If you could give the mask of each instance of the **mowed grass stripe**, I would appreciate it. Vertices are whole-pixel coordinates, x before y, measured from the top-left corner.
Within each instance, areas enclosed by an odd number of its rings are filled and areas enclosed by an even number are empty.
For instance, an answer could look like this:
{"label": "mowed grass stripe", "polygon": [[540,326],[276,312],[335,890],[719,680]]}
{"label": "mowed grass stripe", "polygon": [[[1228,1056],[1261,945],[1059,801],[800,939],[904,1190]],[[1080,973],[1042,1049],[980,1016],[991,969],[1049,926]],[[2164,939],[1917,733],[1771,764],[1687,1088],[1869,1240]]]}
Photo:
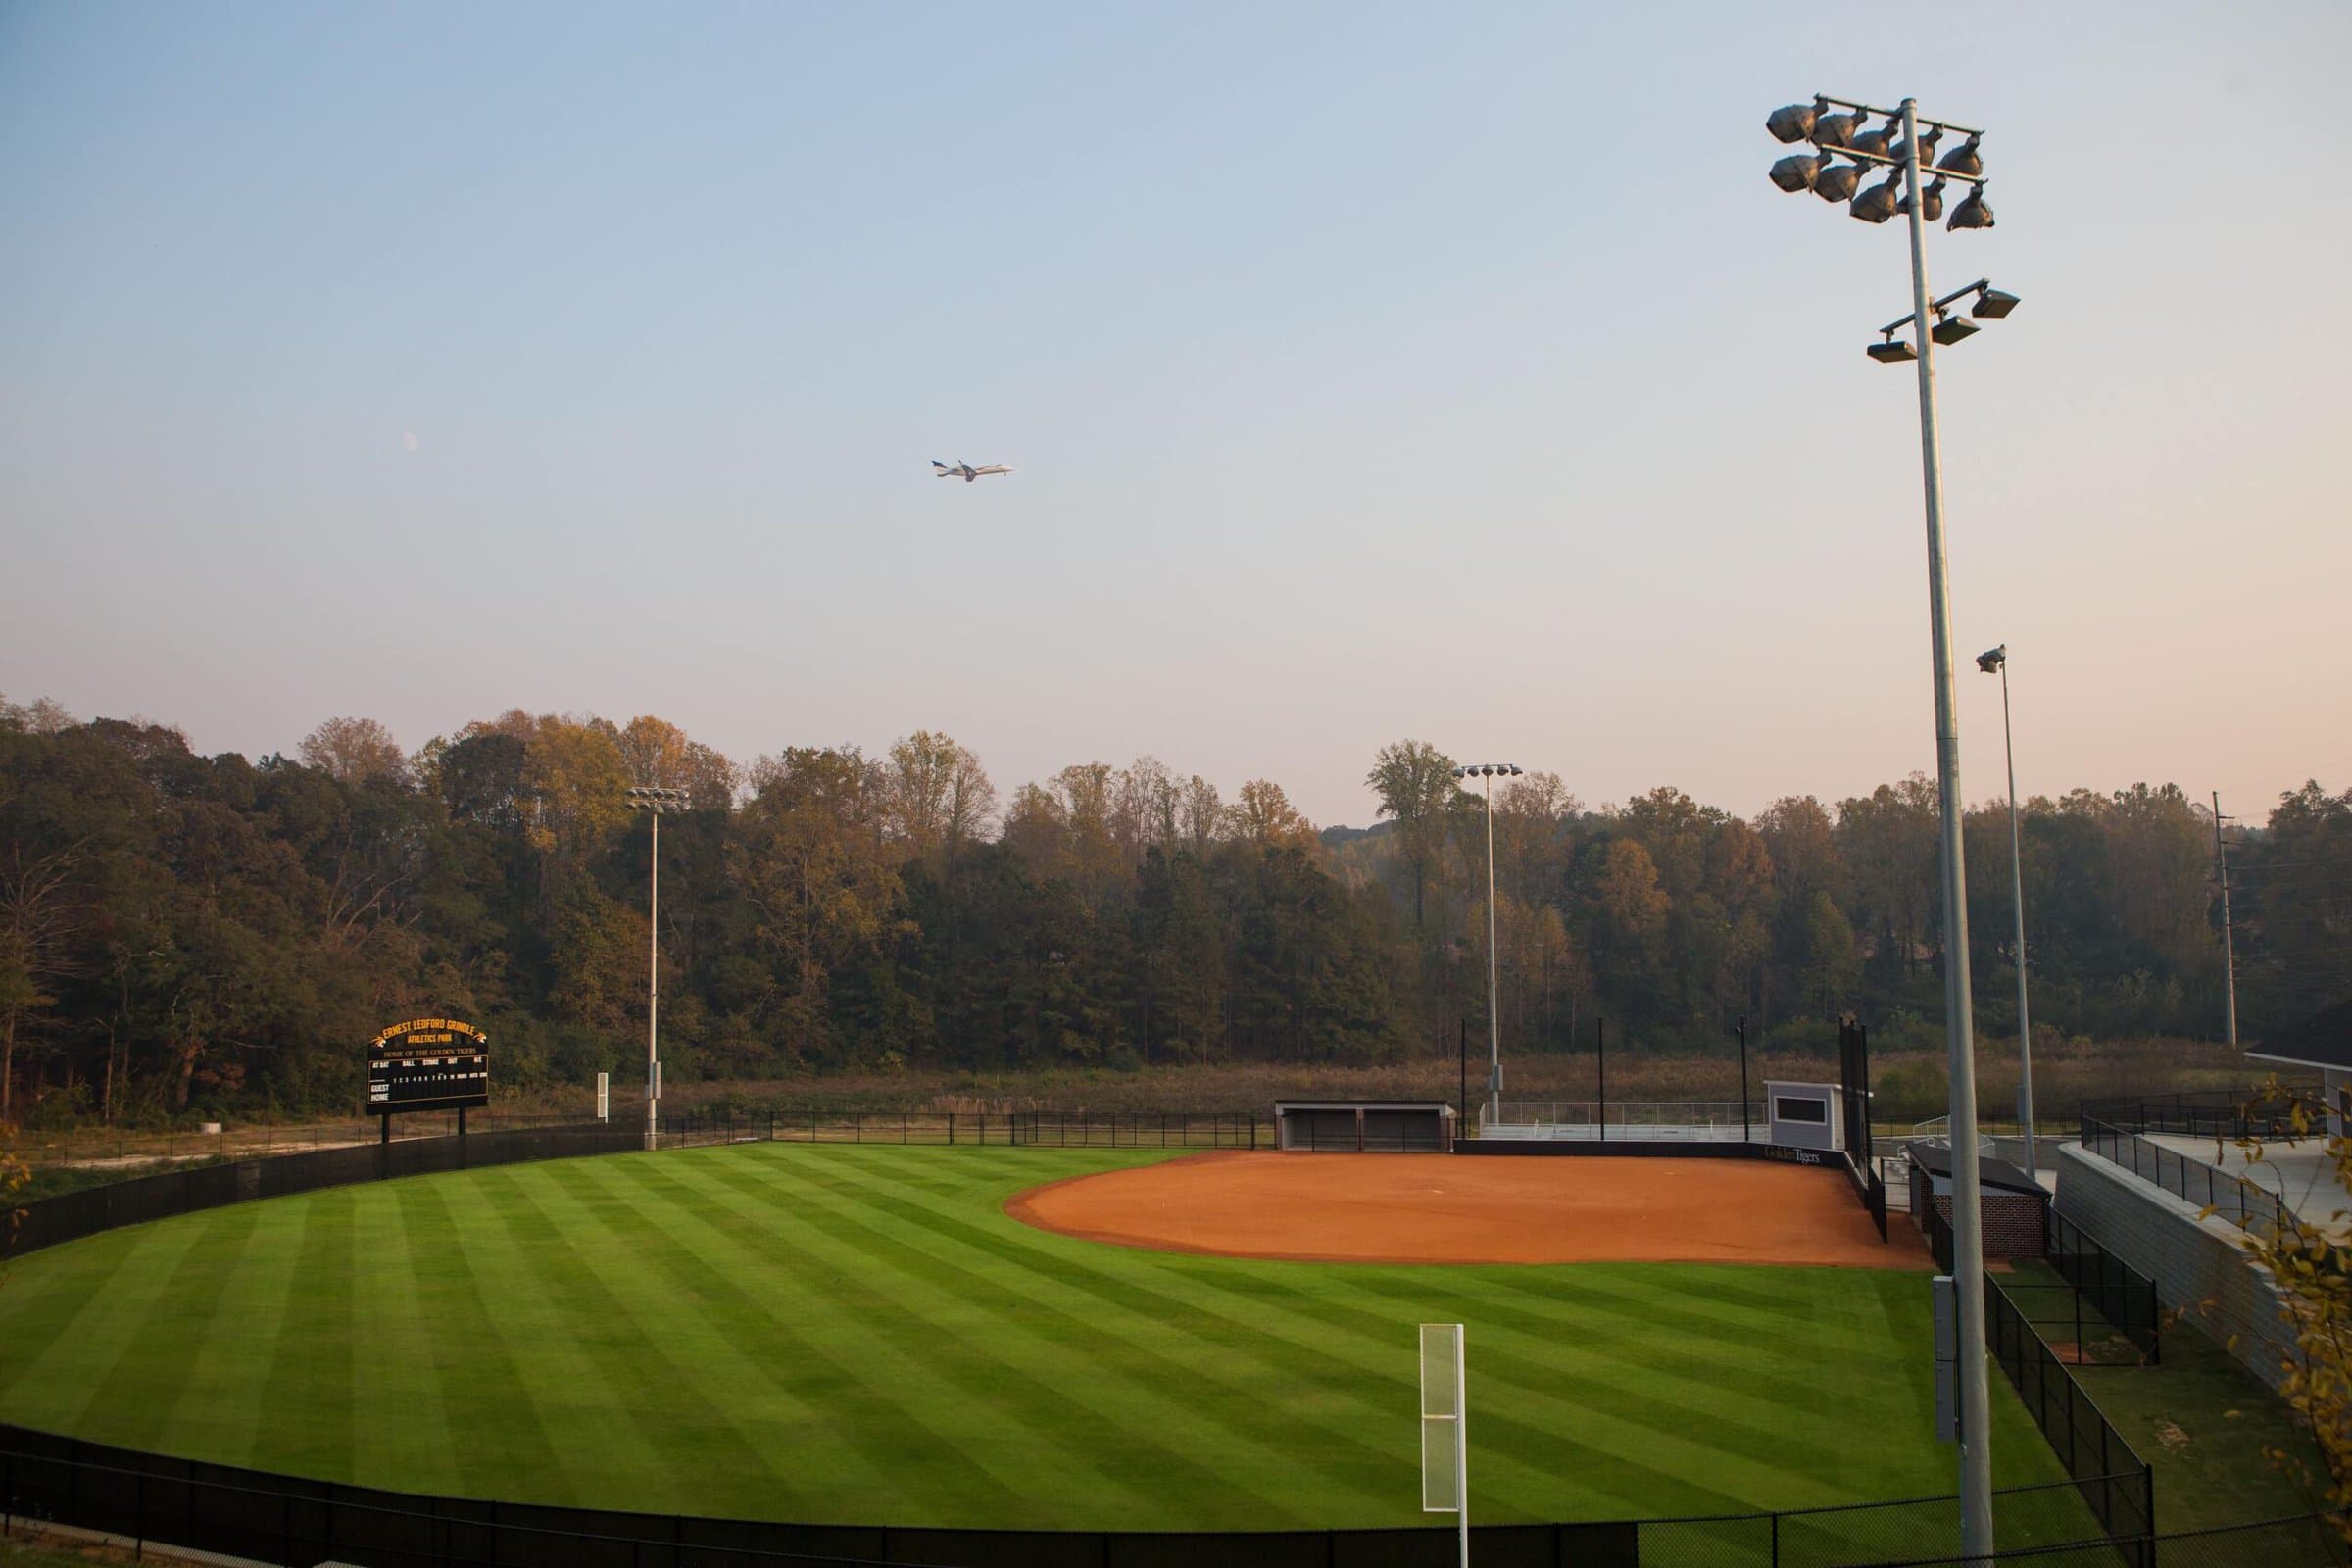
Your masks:
{"label": "mowed grass stripe", "polygon": [[[928,1321],[919,1335],[900,1332],[873,1315],[893,1299],[861,1269],[837,1267],[812,1251],[804,1219],[772,1204],[760,1207],[748,1232],[725,1217],[726,1194],[678,1179],[675,1161],[658,1168],[636,1162],[627,1167],[638,1212],[634,1233],[674,1278],[708,1280],[713,1275],[757,1280],[763,1294],[742,1294],[748,1317],[777,1347],[773,1364],[790,1370],[789,1396],[808,1403],[822,1443],[857,1445],[867,1463],[902,1499],[905,1508],[957,1517],[956,1504],[971,1502],[983,1517],[1005,1495],[1034,1483],[1034,1457],[1019,1454],[1021,1422],[1009,1415],[977,1445],[967,1423],[954,1419],[960,1401],[942,1397],[933,1361],[943,1341]],[[841,1494],[836,1488],[822,1498],[832,1508]]]}
{"label": "mowed grass stripe", "polygon": [[[1227,1317],[1200,1311],[1155,1287],[1166,1282],[1168,1259],[1181,1256],[1110,1248],[1053,1237],[1004,1221],[1016,1229],[1025,1266],[1124,1315],[1130,1332],[1166,1338],[1165,1324],[1181,1322],[1186,1336],[1223,1350],[1201,1362],[1223,1389],[1219,1402],[1278,1399],[1276,1417],[1293,1416],[1300,1395],[1321,1407],[1312,1428],[1286,1436],[1281,1445],[1295,1473],[1307,1453],[1322,1455],[1320,1466],[1369,1506],[1395,1501],[1397,1467],[1413,1464],[1411,1423],[1398,1413],[1413,1410],[1413,1316],[1400,1313],[1365,1317],[1352,1335],[1365,1348],[1360,1357],[1337,1354],[1331,1336],[1302,1329],[1282,1337]],[[1624,1472],[1631,1463],[1578,1444],[1564,1448],[1504,1411],[1481,1411],[1481,1431],[1494,1435],[1495,1458],[1481,1465],[1488,1485],[1548,1494],[1562,1464],[1605,1465]],[[974,1239],[970,1223],[942,1215],[936,1229],[967,1244]],[[1231,1264],[1320,1274],[1339,1271],[1315,1264]],[[1662,1473],[1642,1477],[1653,1486],[1670,1481]],[[1194,1369],[1179,1364],[1168,1371],[1181,1379]],[[1385,1448],[1366,1439],[1394,1433]]]}
{"label": "mowed grass stripe", "polygon": [[[1413,1409],[1412,1313],[1360,1314],[1342,1330],[1361,1353],[1337,1354],[1329,1315],[1278,1337],[1186,1302],[1163,1290],[1183,1265],[1284,1271],[1300,1279],[1337,1280],[1352,1271],[1328,1264],[1223,1263],[1079,1242],[1042,1233],[990,1212],[987,1223],[1004,1227],[1027,1270],[1043,1272],[1130,1315],[1129,1331],[1144,1333],[1179,1321],[1187,1334],[1220,1349],[1206,1364],[1247,1374],[1227,1385],[1230,1397],[1277,1399],[1285,1415],[1303,1402],[1316,1406],[1317,1428],[1281,1445],[1294,1455],[1337,1449],[1320,1467],[1372,1506],[1395,1499],[1397,1467],[1413,1463],[1411,1424],[1396,1413]],[[1590,1444],[1560,1441],[1552,1434],[1519,1423],[1512,1414],[1481,1410],[1481,1432],[1494,1435],[1494,1457],[1481,1462],[1486,1485],[1529,1496],[1557,1497],[1560,1475],[1613,1477],[1616,1485],[1595,1487],[1600,1495],[1638,1495],[1664,1488],[1675,1491],[1679,1509],[1704,1509],[1733,1499],[1679,1483],[1673,1476]],[[974,1222],[942,1209],[935,1228],[967,1244],[974,1242]],[[1471,1272],[1453,1269],[1389,1269],[1387,1274],[1428,1281]],[[1391,1447],[1366,1443],[1367,1435],[1394,1433]],[[1503,1505],[1506,1515],[1535,1516]],[[1251,1318],[1274,1317],[1260,1307]]]}
{"label": "mowed grass stripe", "polygon": [[252,1375],[256,1348],[282,1345],[288,1312],[303,1282],[297,1270],[283,1265],[283,1253],[313,1221],[308,1205],[275,1213],[256,1207],[254,1228],[236,1249],[234,1268],[224,1277],[200,1316],[185,1325],[185,1369],[174,1397],[169,1397],[171,1382],[159,1375],[157,1382],[168,1402],[167,1427],[191,1447],[238,1462],[250,1462],[271,1402],[264,1380]]}
{"label": "mowed grass stripe", "polygon": [[202,1240],[202,1228],[184,1224],[172,1231],[142,1224],[40,1254],[40,1268],[14,1267],[7,1291],[0,1291],[0,1318],[8,1327],[0,1336],[0,1398],[10,1410],[29,1410],[23,1422],[66,1430],[86,1417],[89,1398],[89,1347],[116,1342],[142,1311],[159,1264],[165,1267]]}
{"label": "mowed grass stripe", "polygon": [[[581,1469],[581,1501],[593,1504],[623,1485],[648,1511],[685,1511],[716,1473],[773,1492],[783,1489],[783,1476],[771,1468],[750,1424],[758,1415],[703,1358],[711,1336],[697,1304],[662,1288],[616,1241],[599,1200],[578,1190],[579,1168],[563,1171],[563,1180],[534,1180],[515,1165],[472,1177],[480,1203],[475,1240],[514,1291],[538,1295],[544,1310],[523,1319],[503,1310],[491,1327],[510,1341],[521,1333],[539,1333],[541,1348],[566,1337],[596,1352],[562,1382],[564,1411],[541,1409],[541,1417],[565,1420],[579,1401],[622,1415],[623,1428],[605,1425],[594,1440],[564,1428],[564,1446]],[[625,1390],[616,1402],[597,1396],[615,1385]]]}
{"label": "mowed grass stripe", "polygon": [[[1628,1517],[1946,1491],[1949,1467],[1923,1415],[1924,1289],[1917,1278],[1715,1265],[1588,1265],[1569,1268],[1324,1265],[1143,1252],[1035,1231],[1001,1212],[1010,1194],[1042,1180],[1172,1158],[1175,1152],[743,1145],[457,1173],[344,1191],[342,1220],[315,1195],[252,1205],[270,1218],[238,1241],[227,1209],[32,1253],[0,1298],[0,1415],[100,1439],[90,1382],[151,1383],[161,1446],[183,1452],[259,1429],[331,1421],[352,1443],[349,1480],[595,1505],[916,1525],[1168,1528],[1416,1523],[1413,1322],[1461,1319],[1471,1326],[1473,1508],[1486,1519]],[[340,1311],[344,1407],[314,1408],[309,1371]],[[200,1420],[242,1355],[250,1397],[225,1426]],[[188,1248],[245,1250],[210,1298]],[[2041,1443],[2012,1407],[1995,1433],[2003,1466]],[[154,1316],[168,1331],[134,1377],[120,1355]],[[293,1432],[284,1441],[328,1466],[337,1435]],[[291,1291],[271,1328],[272,1279]],[[699,1464],[664,1466],[663,1450],[698,1453]]]}
{"label": "mowed grass stripe", "polygon": [[[1477,1321],[1491,1375],[1530,1387],[1533,1399],[1565,1369],[1574,1375],[1554,1393],[1598,1415],[1643,1428],[1668,1443],[1688,1441],[1691,1427],[1671,1412],[1697,1403],[1709,1408],[1708,1442],[1718,1449],[1754,1453],[1791,1447],[1788,1412],[1804,1409],[1818,1392],[1821,1356],[1791,1349],[1790,1335],[1802,1327],[1792,1301],[1782,1312],[1752,1315],[1738,1333],[1718,1323],[1705,1341],[1686,1341],[1680,1352],[1660,1356],[1642,1335],[1681,1293],[1663,1278],[1635,1294],[1613,1293],[1599,1278],[1606,1265],[1559,1272],[1562,1316],[1537,1314],[1516,1303],[1490,1279],[1423,1283],[1366,1279],[1364,1289],[1434,1312]],[[1829,1446],[1796,1445],[1788,1456],[1800,1465],[1827,1457]]]}
{"label": "mowed grass stripe", "polygon": [[[672,1211],[649,1215],[644,1193],[645,1162],[631,1160],[569,1168],[564,1182],[516,1199],[539,1208],[591,1255],[632,1255],[653,1266],[651,1275],[612,1270],[606,1278],[612,1294],[637,1321],[669,1321],[674,1351],[692,1367],[671,1394],[685,1407],[736,1411],[729,1422],[740,1453],[713,1455],[697,1483],[720,1476],[740,1502],[737,1511],[762,1516],[818,1519],[845,1494],[875,1495],[902,1509],[912,1506],[892,1467],[898,1445],[850,1399],[857,1387],[846,1375],[798,1387],[789,1372],[827,1364],[788,1327],[791,1314],[761,1270],[697,1251],[678,1235],[700,1222]],[[993,1496],[996,1487],[983,1472],[971,1497]]]}
{"label": "mowed grass stripe", "polygon": [[[1429,1303],[1433,1317],[1465,1320],[1475,1352],[1473,1386],[1493,1393],[1478,1405],[1480,1422],[1499,1400],[1522,1425],[1545,1436],[1525,1439],[1551,1474],[1572,1477],[1618,1502],[1634,1496],[1667,1496],[1676,1512],[1733,1511],[1803,1484],[1821,1466],[1838,1462],[1834,1435],[1811,1409],[1820,1383],[1810,1384],[1805,1401],[1792,1405],[1749,1390],[1746,1380],[1787,1353],[1760,1334],[1752,1342],[1715,1341],[1726,1354],[1719,1376],[1711,1385],[1644,1370],[1639,1363],[1643,1318],[1616,1307],[1582,1319],[1547,1337],[1478,1282],[1464,1281]],[[1544,1455],[1572,1432],[1582,1452],[1573,1463]],[[1402,1295],[1396,1287],[1374,1281],[1372,1289]],[[1703,1423],[1688,1417],[1693,1407],[1707,1411]],[[1596,1468],[1588,1468],[1594,1449],[1602,1456]]]}
{"label": "mowed grass stripe", "polygon": [[[865,1319],[909,1346],[928,1346],[943,1398],[950,1389],[962,1396],[966,1441],[1009,1445],[1021,1433],[1039,1448],[1032,1475],[1049,1478],[1081,1466],[1099,1483],[1114,1484],[1128,1497],[1116,1520],[1142,1526],[1167,1523],[1166,1498],[1172,1494],[1249,1498],[1260,1506],[1247,1517],[1252,1527],[1303,1523],[1299,1515],[1262,1492],[1267,1455],[1236,1452],[1202,1433],[1203,1412],[1134,1376],[1112,1358],[1086,1354],[1086,1329],[1031,1298],[1031,1308],[1077,1331],[1058,1339],[1041,1337],[1035,1326],[1004,1318],[987,1333],[960,1332],[954,1320],[923,1315],[917,1301],[950,1307],[958,1320],[969,1315],[936,1272],[910,1267],[903,1237],[859,1221],[857,1204],[810,1189],[797,1195],[793,1215],[803,1248],[812,1258],[903,1290],[881,1290],[865,1304]],[[1002,1415],[1043,1389],[1057,1398],[1035,1422],[1008,1431]],[[772,1196],[761,1194],[735,1210],[735,1224],[772,1224]],[[1009,1505],[1026,1513],[1038,1504],[1024,1498]],[[1232,1444],[1246,1444],[1249,1434],[1233,1434]]]}
{"label": "mowed grass stripe", "polygon": [[[1060,1303],[1064,1293],[1039,1289],[1039,1255],[1028,1243],[1048,1239],[1019,1227],[1005,1231],[1014,1250],[975,1244],[953,1209],[899,1209],[911,1226],[934,1233],[921,1241],[925,1251],[961,1280],[947,1296],[958,1311],[990,1324],[1005,1316],[1040,1319],[1055,1330],[1055,1355],[1114,1351],[1118,1361],[1145,1360],[1141,1384],[1232,1433],[1234,1442],[1268,1444],[1289,1470],[1319,1470],[1331,1484],[1368,1493],[1362,1473],[1393,1478],[1397,1449],[1367,1446],[1359,1424],[1334,1420],[1265,1432],[1268,1422],[1287,1423],[1300,1403],[1316,1402],[1286,1370],[1290,1361],[1266,1359],[1267,1335],[1249,1343],[1238,1325],[1172,1300],[1156,1298],[1147,1310],[1100,1296],[1109,1314],[1074,1313]],[[1114,1255],[1135,1269],[1151,1268],[1149,1255],[1124,1251]],[[1360,1398],[1366,1379],[1361,1372],[1346,1379],[1345,1394]],[[867,1184],[865,1206],[891,1206],[874,1196],[883,1184]],[[1247,1410],[1248,1428],[1236,1430],[1235,1410]],[[734,1171],[727,1179],[743,1183],[747,1173]],[[973,1195],[967,1187],[962,1206],[968,1210]],[[761,1187],[755,1179],[748,1188],[757,1198]]]}
{"label": "mowed grass stripe", "polygon": [[[1358,1277],[1356,1271],[1320,1265],[1269,1265],[1315,1281],[1314,1289],[1365,1300],[1361,1307],[1316,1316],[1344,1334],[1349,1322],[1376,1324],[1383,1366],[1397,1391],[1378,1407],[1382,1417],[1413,1408],[1412,1326],[1425,1321],[1462,1321],[1475,1348],[1472,1387],[1480,1392],[1476,1415],[1483,1445],[1495,1456],[1481,1455],[1486,1487],[1508,1490],[1522,1500],[1512,1512],[1520,1516],[1586,1515],[1608,1504],[1670,1496],[1677,1511],[1700,1511],[1734,1504],[1734,1495],[1694,1484],[1693,1477],[1716,1475],[1713,1448],[1682,1469],[1659,1463],[1646,1442],[1630,1444],[1611,1412],[1626,1409],[1628,1394],[1588,1379],[1561,1384],[1555,1358],[1567,1336],[1530,1336],[1496,1329],[1482,1290],[1494,1270],[1418,1269],[1409,1278]],[[1601,1335],[1588,1322],[1584,1344],[1617,1347],[1638,1325],[1629,1319]],[[1697,1430],[1686,1419],[1643,1438],[1697,1441]],[[1644,1404],[1663,1398],[1662,1391],[1639,1388],[1630,1400]],[[1401,1360],[1406,1375],[1394,1376]]]}
{"label": "mowed grass stripe", "polygon": [[593,1506],[625,1486],[641,1508],[660,1512],[686,1512],[713,1467],[756,1470],[775,1482],[733,1422],[730,1402],[710,1403],[692,1342],[700,1337],[690,1301],[645,1299],[639,1269],[610,1266],[627,1255],[608,1247],[602,1227],[582,1210],[566,1212],[561,1225],[535,1200],[556,1195],[549,1180],[520,1180],[518,1166],[470,1172],[464,1183],[472,1200],[461,1221],[461,1244],[481,1278],[496,1286],[497,1316],[484,1322],[542,1396],[539,1418],[560,1432],[572,1496]]}
{"label": "mowed grass stripe", "polygon": [[450,1390],[439,1369],[442,1355],[439,1301],[428,1299],[423,1291],[421,1248],[444,1245],[431,1235],[413,1245],[406,1207],[388,1191],[375,1188],[356,1209],[359,1283],[355,1291],[354,1383],[365,1407],[392,1400],[402,1412],[402,1419],[370,1422],[353,1469],[400,1479],[400,1490],[454,1495],[466,1483],[466,1469],[453,1434],[453,1392],[460,1401],[454,1408],[471,1411],[476,1400],[472,1390]]}
{"label": "mowed grass stripe", "polygon": [[[463,1187],[430,1176],[398,1180],[365,1190],[365,1197],[396,1207],[416,1273],[418,1297],[433,1305],[428,1359],[411,1374],[438,1385],[431,1408],[443,1413],[468,1409],[489,1412],[498,1436],[495,1450],[453,1421],[427,1431],[427,1441],[443,1441],[468,1460],[458,1495],[500,1494],[558,1502],[583,1502],[568,1479],[565,1458],[573,1432],[567,1426],[562,1450],[550,1435],[541,1400],[561,1395],[524,1371],[510,1337],[531,1329],[514,1320],[510,1291],[499,1290],[499,1309],[493,1312],[474,1255],[461,1243],[459,1221],[448,1200],[471,1198]],[[397,1385],[386,1390],[376,1419],[415,1424],[420,1408],[403,1400]],[[349,1478],[399,1488],[399,1479],[370,1469]]]}
{"label": "mowed grass stripe", "polygon": [[[205,1322],[224,1281],[238,1269],[244,1250],[265,1218],[256,1205],[243,1204],[198,1217],[183,1245],[172,1250],[168,1272],[154,1273],[166,1260],[162,1250],[144,1254],[150,1288],[143,1297],[128,1298],[145,1305],[133,1324],[113,1324],[114,1335],[99,1326],[114,1315],[93,1302],[94,1328],[114,1352],[103,1373],[85,1383],[84,1418],[105,1432],[104,1442],[179,1453],[195,1452],[209,1433],[180,1431],[172,1424],[172,1398],[196,1341],[195,1325]],[[259,1342],[245,1342],[248,1353]]]}
{"label": "mowed grass stripe", "polygon": [[[257,1434],[250,1446],[258,1467],[308,1475],[352,1474],[359,1418],[354,1384],[356,1209],[360,1189],[344,1188],[322,1192],[301,1208],[297,1273],[300,1286],[282,1310],[261,1400],[270,1408],[306,1408],[313,1418],[299,1425],[273,1424]],[[273,1221],[284,1216],[274,1205],[258,1204]]]}

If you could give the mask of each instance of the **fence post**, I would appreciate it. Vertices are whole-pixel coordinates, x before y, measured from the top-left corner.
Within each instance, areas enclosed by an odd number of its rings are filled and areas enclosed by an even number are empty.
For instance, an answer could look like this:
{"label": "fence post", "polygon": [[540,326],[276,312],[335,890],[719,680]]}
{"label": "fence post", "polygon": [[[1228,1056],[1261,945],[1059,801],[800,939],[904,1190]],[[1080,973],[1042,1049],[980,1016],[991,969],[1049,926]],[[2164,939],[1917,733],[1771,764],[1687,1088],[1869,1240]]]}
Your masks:
{"label": "fence post", "polygon": [[1780,1557],[1780,1513],[1776,1511],[1770,1515],[1771,1526],[1770,1544],[1770,1561],[1774,1568],[1778,1568]]}

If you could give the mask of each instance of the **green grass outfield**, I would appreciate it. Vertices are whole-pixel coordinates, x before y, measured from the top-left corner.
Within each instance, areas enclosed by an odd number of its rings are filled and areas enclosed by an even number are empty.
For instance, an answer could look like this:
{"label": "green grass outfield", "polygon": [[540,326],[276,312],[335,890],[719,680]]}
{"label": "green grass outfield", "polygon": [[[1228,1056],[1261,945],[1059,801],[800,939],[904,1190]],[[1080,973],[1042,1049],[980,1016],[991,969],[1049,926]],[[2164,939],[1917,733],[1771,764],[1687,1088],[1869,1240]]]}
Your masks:
{"label": "green grass outfield", "polygon": [[[1159,1152],[752,1145],[503,1166],[257,1201],[103,1235],[24,1257],[0,1291],[0,1419],[112,1444],[416,1492],[697,1514],[868,1523],[1174,1530],[1418,1523],[1415,1324],[1467,1323],[1473,1522],[1609,1519],[1782,1508],[1949,1493],[1954,1453],[1931,1437],[1930,1289],[1920,1273],[1712,1265],[1407,1266],[1249,1261],[1143,1251],[1043,1234],[1003,1215],[1004,1200],[1036,1182],[1164,1157]],[[2058,1478],[2057,1461],[1996,1372],[1995,1458],[2002,1484]]]}

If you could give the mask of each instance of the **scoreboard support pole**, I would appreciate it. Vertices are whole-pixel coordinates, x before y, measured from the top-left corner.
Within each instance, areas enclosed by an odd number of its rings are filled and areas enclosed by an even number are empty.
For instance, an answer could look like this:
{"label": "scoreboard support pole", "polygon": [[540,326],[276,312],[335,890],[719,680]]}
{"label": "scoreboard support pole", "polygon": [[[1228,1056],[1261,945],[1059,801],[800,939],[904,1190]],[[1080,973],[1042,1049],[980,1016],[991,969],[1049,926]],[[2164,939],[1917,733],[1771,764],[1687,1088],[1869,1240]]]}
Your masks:
{"label": "scoreboard support pole", "polygon": [[391,1141],[392,1119],[389,1113],[379,1113],[379,1126],[380,1130],[379,1145],[388,1146]]}

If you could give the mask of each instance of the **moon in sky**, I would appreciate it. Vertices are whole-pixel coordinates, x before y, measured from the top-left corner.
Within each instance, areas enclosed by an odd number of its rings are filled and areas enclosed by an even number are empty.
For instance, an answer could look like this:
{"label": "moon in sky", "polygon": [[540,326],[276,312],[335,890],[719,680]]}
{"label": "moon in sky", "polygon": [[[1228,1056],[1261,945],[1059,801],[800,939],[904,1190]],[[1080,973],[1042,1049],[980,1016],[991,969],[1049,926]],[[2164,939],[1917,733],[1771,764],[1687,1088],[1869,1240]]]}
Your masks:
{"label": "moon in sky", "polygon": [[415,432],[404,430],[401,438],[404,449],[408,452],[413,453],[418,450],[419,444],[418,438]]}

